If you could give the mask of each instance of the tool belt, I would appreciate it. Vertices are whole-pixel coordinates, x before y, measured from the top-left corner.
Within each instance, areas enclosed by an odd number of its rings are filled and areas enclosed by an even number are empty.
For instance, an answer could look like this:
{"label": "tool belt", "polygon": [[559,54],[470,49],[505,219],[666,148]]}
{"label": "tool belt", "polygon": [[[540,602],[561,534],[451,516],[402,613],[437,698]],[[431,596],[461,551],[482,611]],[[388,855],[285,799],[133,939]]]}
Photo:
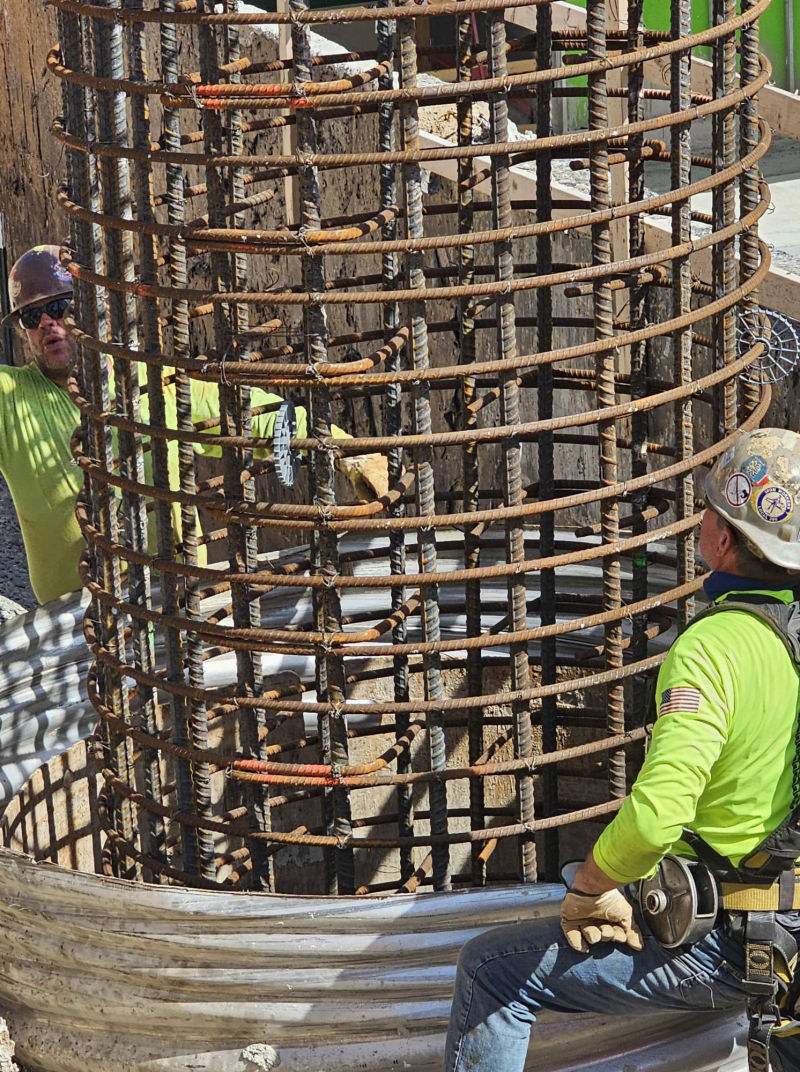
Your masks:
{"label": "tool belt", "polygon": [[721,881],[704,862],[668,855],[662,859],[655,875],[639,883],[638,897],[643,916],[654,936],[667,948],[698,942],[708,934],[717,923],[724,920],[727,934],[743,943],[745,964],[744,986],[749,1026],[747,1048],[750,1072],[768,1072],[770,1036],[788,1019],[794,1019],[800,1011],[800,973],[794,975],[798,951],[796,940],[776,919],[776,913],[800,909],[800,868],[783,871],[774,880],[764,879],[758,881],[734,871],[729,865]]}

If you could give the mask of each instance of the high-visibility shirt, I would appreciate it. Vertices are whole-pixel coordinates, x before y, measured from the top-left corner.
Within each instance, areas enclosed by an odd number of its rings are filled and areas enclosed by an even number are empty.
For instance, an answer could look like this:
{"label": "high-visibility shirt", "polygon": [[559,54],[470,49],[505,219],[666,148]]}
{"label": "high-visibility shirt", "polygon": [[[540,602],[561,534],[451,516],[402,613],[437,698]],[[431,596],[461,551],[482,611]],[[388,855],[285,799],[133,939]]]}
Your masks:
{"label": "high-visibility shirt", "polygon": [[[659,672],[656,690],[657,717],[646,759],[625,803],[594,845],[595,861],[611,877],[622,884],[650,874],[665,853],[694,855],[680,840],[683,826],[690,828],[736,865],[782,822],[792,808],[792,768],[800,693],[800,674],[777,633],[765,622],[745,611],[733,609],[697,620],[674,642]],[[789,589],[764,593],[790,603],[794,597]],[[723,598],[736,599],[737,591],[728,591]]]}
{"label": "high-visibility shirt", "polygon": [[[71,455],[70,440],[79,422],[79,412],[66,391],[46,377],[34,362],[21,368],[0,367],[0,471],[6,479],[17,512],[26,553],[32,589],[40,604],[81,587],[77,563],[85,544],[75,516],[76,499],[83,483],[83,474]],[[191,381],[192,419],[198,422],[218,417],[218,387],[211,382]],[[255,389],[251,391],[252,406],[273,405],[272,411],[253,417],[253,435],[271,438],[281,397]],[[177,428],[174,384],[165,386],[166,424]],[[178,487],[177,443],[169,443],[170,487]],[[306,436],[306,411],[299,407],[296,411],[298,437]],[[195,444],[196,452],[220,456],[220,446]],[[152,453],[144,453],[146,483],[152,483]],[[142,394],[142,421],[147,422],[148,398]],[[144,367],[140,365],[140,378],[145,381]],[[205,431],[219,433],[217,427]]]}

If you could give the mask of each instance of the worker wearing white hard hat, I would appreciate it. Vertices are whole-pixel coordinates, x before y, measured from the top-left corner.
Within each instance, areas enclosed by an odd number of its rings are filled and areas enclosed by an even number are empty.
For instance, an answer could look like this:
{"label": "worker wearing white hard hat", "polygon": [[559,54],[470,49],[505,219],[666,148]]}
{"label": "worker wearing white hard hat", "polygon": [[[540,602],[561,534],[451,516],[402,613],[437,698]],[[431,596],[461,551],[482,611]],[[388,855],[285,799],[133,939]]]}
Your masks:
{"label": "worker wearing white hard hat", "polygon": [[[800,705],[800,606],[796,603],[800,571],[800,435],[777,428],[742,434],[720,457],[705,481],[707,502],[699,537],[700,551],[711,571],[704,583],[710,604],[674,642],[660,670],[655,693],[655,722],[646,758],[628,798],[571,877],[559,918],[535,918],[487,932],[467,943],[461,952],[444,1063],[445,1072],[521,1072],[530,1054],[536,1064],[537,1016],[543,1010],[625,1016],[667,1009],[692,1013],[749,1006],[749,1067],[786,1072],[800,1069],[800,1035],[789,981],[800,928],[800,766],[798,720]],[[702,898],[711,900],[711,910],[700,912]],[[638,881],[639,899],[631,894]]]}

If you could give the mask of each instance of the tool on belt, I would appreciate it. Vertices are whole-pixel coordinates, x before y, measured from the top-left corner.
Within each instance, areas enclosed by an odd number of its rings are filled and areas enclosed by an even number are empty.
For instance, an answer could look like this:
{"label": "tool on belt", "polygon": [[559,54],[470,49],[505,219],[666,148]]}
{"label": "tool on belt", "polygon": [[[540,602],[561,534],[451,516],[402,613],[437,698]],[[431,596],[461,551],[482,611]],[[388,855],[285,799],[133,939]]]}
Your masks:
{"label": "tool on belt", "polygon": [[[684,828],[682,839],[698,855],[696,860],[667,855],[662,860],[655,875],[639,883],[639,903],[646,922],[659,942],[667,948],[698,942],[710,932],[723,909],[728,933],[743,943],[745,962],[744,986],[749,1027],[747,1045],[749,1072],[769,1072],[769,1041],[775,1030],[787,1028],[787,1021],[800,1019],[800,972],[795,973],[798,950],[794,936],[777,921],[776,913],[800,909],[800,867],[795,866],[800,856],[800,722],[798,718],[793,765],[792,806],[789,814],[736,868],[694,832]],[[692,620],[728,610],[744,610],[760,618],[780,636],[791,658],[800,670],[800,602],[786,604],[773,596],[740,594],[706,609]]]}

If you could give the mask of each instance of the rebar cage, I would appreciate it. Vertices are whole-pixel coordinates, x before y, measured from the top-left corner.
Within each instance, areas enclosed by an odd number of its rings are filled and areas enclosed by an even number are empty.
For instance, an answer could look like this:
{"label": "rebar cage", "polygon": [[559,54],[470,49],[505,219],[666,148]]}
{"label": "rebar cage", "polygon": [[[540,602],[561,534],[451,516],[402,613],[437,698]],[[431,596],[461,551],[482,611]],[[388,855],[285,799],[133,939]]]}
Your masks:
{"label": "rebar cage", "polygon": [[[123,877],[196,885],[345,894],[557,877],[560,831],[582,831],[618,809],[643,738],[646,686],[701,584],[694,549],[696,473],[764,415],[769,392],[742,372],[762,354],[763,340],[737,346],[769,261],[755,228],[769,201],[757,168],[770,140],[754,100],[770,73],[757,48],[757,20],[768,0],[714,0],[714,27],[692,35],[690,0],[672,0],[670,34],[646,30],[641,0],[622,10],[604,0],[588,0],[584,22],[547,0],[468,0],[315,10],[298,0],[273,13],[203,0],[109,3],[56,0],[61,41],[47,62],[63,83],[63,115],[53,133],[66,148],[67,182],[59,200],[70,217],[79,372],[70,388],[83,416],[75,453],[87,479],[78,514],[89,546],[82,571],[93,601],[85,629],[96,659],[88,687],[98,713],[106,869]],[[388,489],[359,501],[337,470],[376,453],[386,458]],[[713,94],[692,93],[692,58],[711,55]]]}

